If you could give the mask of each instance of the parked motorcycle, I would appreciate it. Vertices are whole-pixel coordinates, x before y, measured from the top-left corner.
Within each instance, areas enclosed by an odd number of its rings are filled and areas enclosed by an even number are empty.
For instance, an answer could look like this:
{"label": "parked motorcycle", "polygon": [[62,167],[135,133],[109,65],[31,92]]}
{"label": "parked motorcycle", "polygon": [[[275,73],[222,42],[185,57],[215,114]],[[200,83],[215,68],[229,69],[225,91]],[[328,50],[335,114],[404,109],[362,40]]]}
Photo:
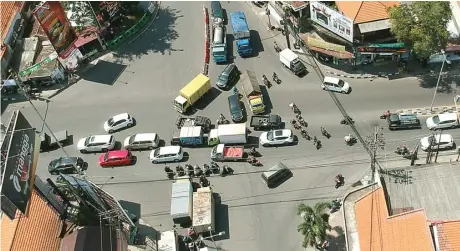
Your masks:
{"label": "parked motorcycle", "polygon": [[170,179],[174,179],[175,174],[173,170],[168,166],[167,167],[166,165],[164,169],[169,180]]}
{"label": "parked motorcycle", "polygon": [[210,184],[209,180],[207,179],[205,175],[201,175],[203,176],[200,176],[199,180],[201,187],[208,187]]}
{"label": "parked motorcycle", "polygon": [[289,106],[293,111],[295,114],[299,114],[300,116],[301,112],[300,109],[297,107],[295,103],[291,103],[290,105],[289,103]]}
{"label": "parked motorcycle", "polygon": [[227,165],[224,165],[222,168],[222,169],[220,173],[221,177],[223,177],[228,175],[232,175],[234,171],[234,170]]}
{"label": "parked motorcycle", "polygon": [[203,164],[203,168],[205,176],[210,176],[211,173],[212,175],[212,171],[209,165],[207,164]]}
{"label": "parked motorcycle", "polygon": [[311,140],[311,136],[309,136],[308,132],[306,130],[302,129],[300,132],[302,137],[305,138],[305,139],[310,141]]}
{"label": "parked motorcycle", "polygon": [[357,143],[357,139],[352,135],[350,134],[344,137],[344,139],[345,143],[350,146],[355,145],[353,144]]}
{"label": "parked motorcycle", "polygon": [[318,150],[322,148],[322,144],[320,140],[319,139],[316,143],[316,149]]}
{"label": "parked motorcycle", "polygon": [[278,53],[282,50],[281,49],[276,42],[275,40],[274,43],[274,51],[275,49],[276,53]]}
{"label": "parked motorcycle", "polygon": [[404,145],[400,146],[402,147],[397,147],[396,151],[394,152],[399,155],[404,155],[402,156],[409,154],[410,154],[410,152],[408,148]]}
{"label": "parked motorcycle", "polygon": [[298,120],[292,119],[290,122],[295,129],[300,130],[302,128],[301,125],[296,121]]}
{"label": "parked motorcycle", "polygon": [[273,81],[278,84],[281,84],[281,80],[280,80],[275,72],[273,74]]}
{"label": "parked motorcycle", "polygon": [[177,166],[176,167],[176,172],[179,177],[184,176],[185,176],[185,172],[184,168],[180,165],[179,165]]}
{"label": "parked motorcycle", "polygon": [[249,156],[258,157],[260,156],[260,154],[256,149],[255,147],[252,147],[250,151],[248,153]]}
{"label": "parked motorcycle", "polygon": [[230,122],[231,121],[227,120],[223,114],[220,114],[220,116],[216,123],[218,125],[225,124],[229,124]]}
{"label": "parked motorcycle", "polygon": [[192,165],[191,164],[187,164],[186,163],[185,168],[187,171],[187,173],[189,177],[193,177],[194,175],[194,169]]}
{"label": "parked motorcycle", "polygon": [[341,200],[340,198],[333,200],[331,204],[330,210],[330,214],[331,214],[339,210],[342,205]]}
{"label": "parked motorcycle", "polygon": [[211,170],[213,174],[217,174],[220,173],[220,168],[218,164],[214,161],[212,161],[211,164]]}
{"label": "parked motorcycle", "polygon": [[199,176],[203,175],[203,171],[200,167],[199,165],[195,165],[194,168],[194,176],[197,177],[201,177]]}

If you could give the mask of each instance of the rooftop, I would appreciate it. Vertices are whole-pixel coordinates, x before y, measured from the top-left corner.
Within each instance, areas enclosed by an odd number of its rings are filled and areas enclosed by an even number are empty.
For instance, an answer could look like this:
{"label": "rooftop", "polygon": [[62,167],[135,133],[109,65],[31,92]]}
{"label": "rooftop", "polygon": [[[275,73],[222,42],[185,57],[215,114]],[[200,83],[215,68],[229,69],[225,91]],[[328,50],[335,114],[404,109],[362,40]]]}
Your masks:
{"label": "rooftop", "polygon": [[451,221],[433,222],[433,229],[437,232],[435,239],[440,251],[460,251],[460,219],[455,221]]}
{"label": "rooftop", "polygon": [[415,210],[391,216],[389,215],[384,190],[380,187],[373,191],[366,194],[355,203],[356,224],[359,237],[359,244],[360,250],[366,250],[393,251],[397,250],[414,251],[434,251],[434,246],[432,241],[430,231],[426,219],[425,213],[423,209]]}
{"label": "rooftop", "polygon": [[0,30],[2,43],[13,21],[16,14],[17,13],[21,11],[25,3],[25,1],[1,1],[0,4]]}
{"label": "rooftop", "polygon": [[400,1],[377,1],[373,2],[369,1],[336,1],[336,5],[339,11],[344,15],[352,20],[354,24],[366,23],[385,19],[389,19],[388,18],[387,8],[390,7],[399,5]]}
{"label": "rooftop", "polygon": [[391,171],[381,175],[385,185],[391,207],[390,214],[395,214],[404,211],[423,208],[426,212],[427,218],[432,221],[439,220],[460,220],[460,187],[458,184],[458,178],[460,175],[460,165],[457,161],[451,164],[447,163],[443,164],[433,164],[401,168]]}
{"label": "rooftop", "polygon": [[34,250],[39,251],[58,251],[61,240],[59,237],[62,227],[62,222],[59,218],[59,215],[50,207],[46,201],[41,198],[37,191],[34,190],[31,194],[29,215],[26,216],[19,213],[16,216],[15,220],[10,220],[7,216],[3,215],[1,222],[1,250],[18,251]]}

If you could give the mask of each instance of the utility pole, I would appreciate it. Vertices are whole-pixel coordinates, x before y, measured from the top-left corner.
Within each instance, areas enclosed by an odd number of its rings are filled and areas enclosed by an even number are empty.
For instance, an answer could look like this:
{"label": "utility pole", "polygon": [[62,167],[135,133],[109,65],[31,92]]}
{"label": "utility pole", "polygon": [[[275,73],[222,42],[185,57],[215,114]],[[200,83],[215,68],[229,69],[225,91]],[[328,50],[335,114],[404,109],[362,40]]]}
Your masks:
{"label": "utility pole", "polygon": [[286,40],[287,46],[290,50],[291,48],[289,36],[290,32],[289,34],[288,22],[289,12],[289,7],[285,6],[283,6],[284,16],[283,15],[284,27],[284,33]]}
{"label": "utility pole", "polygon": [[372,181],[374,181],[376,169],[377,156],[379,148],[383,150],[385,146],[385,142],[384,135],[382,131],[383,130],[382,126],[376,126],[374,129],[374,133],[366,138],[366,142],[371,150],[371,165],[372,177]]}
{"label": "utility pole", "polygon": [[[435,157],[435,161],[433,162],[437,163],[437,160],[439,152],[440,144],[439,145],[438,143]],[[436,135],[438,138],[439,136],[439,141],[440,141],[442,133],[443,130],[441,128],[439,135],[440,136]]]}
{"label": "utility pole", "polygon": [[430,143],[426,159],[426,164],[430,164],[432,162],[433,150],[432,148],[434,144],[435,138],[435,134],[433,131],[430,139],[430,142],[428,143]]}
{"label": "utility pole", "polygon": [[272,30],[271,20],[270,15],[270,11],[268,7],[269,5],[269,3],[267,3],[266,6],[266,14],[268,18],[268,31]]}

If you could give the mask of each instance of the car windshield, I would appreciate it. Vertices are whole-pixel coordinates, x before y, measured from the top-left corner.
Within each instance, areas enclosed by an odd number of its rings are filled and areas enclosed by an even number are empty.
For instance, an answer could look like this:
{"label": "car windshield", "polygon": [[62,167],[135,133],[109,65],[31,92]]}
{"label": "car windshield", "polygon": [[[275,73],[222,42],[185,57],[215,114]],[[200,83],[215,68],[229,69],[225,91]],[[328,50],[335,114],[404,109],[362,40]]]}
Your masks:
{"label": "car windshield", "polygon": [[109,153],[105,153],[107,154],[104,154],[104,159],[103,157],[104,161],[107,161],[109,157]]}
{"label": "car windshield", "polygon": [[338,85],[341,87],[345,86],[344,85],[344,81],[340,80],[339,79]]}
{"label": "car windshield", "polygon": [[158,157],[160,153],[160,149],[156,149],[154,152],[154,157]]}
{"label": "car windshield", "polygon": [[85,145],[88,145],[92,139],[94,137],[87,137],[85,141]]}
{"label": "car windshield", "polygon": [[268,132],[267,135],[267,139],[271,141],[274,139],[273,134],[273,132]]}
{"label": "car windshield", "polygon": [[224,74],[222,74],[219,76],[219,80],[224,81],[222,82],[226,82],[228,79],[228,75]]}
{"label": "car windshield", "polygon": [[436,124],[440,123],[440,120],[438,115],[437,115],[432,118],[434,123]]}
{"label": "car windshield", "polygon": [[129,140],[129,144],[132,144],[134,142],[135,136],[136,135],[134,135],[130,137]]}
{"label": "car windshield", "polygon": [[54,165],[54,168],[59,168],[62,162],[62,158],[58,158],[60,159],[57,159]]}
{"label": "car windshield", "polygon": [[114,121],[113,117],[112,119],[111,117],[108,121],[108,125],[111,126],[113,125]]}

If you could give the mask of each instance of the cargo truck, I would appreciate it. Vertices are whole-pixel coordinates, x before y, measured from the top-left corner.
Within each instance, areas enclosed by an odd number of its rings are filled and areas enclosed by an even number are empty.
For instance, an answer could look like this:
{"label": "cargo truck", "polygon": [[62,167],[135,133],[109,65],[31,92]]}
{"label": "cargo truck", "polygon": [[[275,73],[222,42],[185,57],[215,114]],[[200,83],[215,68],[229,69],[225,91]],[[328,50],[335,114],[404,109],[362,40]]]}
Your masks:
{"label": "cargo truck", "polygon": [[247,57],[252,55],[252,47],[250,39],[250,32],[246,18],[244,13],[240,11],[230,13],[231,24],[233,31],[233,35],[235,39],[238,54],[242,57]]}
{"label": "cargo truck", "polygon": [[215,228],[215,203],[212,189],[209,187],[203,187],[196,190],[198,191],[193,193],[193,218],[192,225],[197,234],[205,233],[209,233],[209,226],[212,232]]}
{"label": "cargo truck", "polygon": [[201,98],[211,89],[211,85],[210,78],[202,74],[200,74],[194,78],[194,79],[181,89],[179,95],[174,100],[174,106],[177,111],[181,113],[184,113],[192,106]]}
{"label": "cargo truck", "polygon": [[206,138],[204,134],[203,129],[201,126],[183,126],[180,130],[180,132],[179,137],[173,137],[171,141],[171,145],[190,146],[197,146],[202,145],[206,143]]}
{"label": "cargo truck", "polygon": [[227,144],[245,144],[247,141],[247,129],[245,123],[240,123],[238,124],[231,124],[219,125],[216,129],[212,129],[208,137],[208,146],[212,146],[216,145],[220,143]]}
{"label": "cargo truck", "polygon": [[174,223],[183,226],[190,224],[192,219],[192,208],[193,190],[192,183],[189,177],[185,177],[183,178],[179,178],[173,181],[172,186],[171,211],[171,216]]}
{"label": "cargo truck", "polygon": [[283,65],[290,70],[296,75],[301,75],[305,73],[306,72],[306,68],[304,64],[300,60],[299,56],[289,49],[287,48],[285,49],[279,53],[280,60]]}
{"label": "cargo truck", "polygon": [[260,114],[265,112],[265,107],[262,94],[259,83],[257,79],[256,74],[252,71],[247,70],[242,74],[241,78],[241,82],[242,88],[246,97],[251,110],[254,114]]}
{"label": "cargo truck", "polygon": [[215,25],[214,27],[212,49],[212,56],[215,63],[226,63],[227,61],[227,46],[226,33],[225,26],[221,25]]}
{"label": "cargo truck", "polygon": [[244,147],[242,146],[227,146],[224,144],[220,144],[216,146],[211,150],[211,160],[214,161],[226,162],[227,161],[241,161],[246,159],[246,154],[244,151]]}

